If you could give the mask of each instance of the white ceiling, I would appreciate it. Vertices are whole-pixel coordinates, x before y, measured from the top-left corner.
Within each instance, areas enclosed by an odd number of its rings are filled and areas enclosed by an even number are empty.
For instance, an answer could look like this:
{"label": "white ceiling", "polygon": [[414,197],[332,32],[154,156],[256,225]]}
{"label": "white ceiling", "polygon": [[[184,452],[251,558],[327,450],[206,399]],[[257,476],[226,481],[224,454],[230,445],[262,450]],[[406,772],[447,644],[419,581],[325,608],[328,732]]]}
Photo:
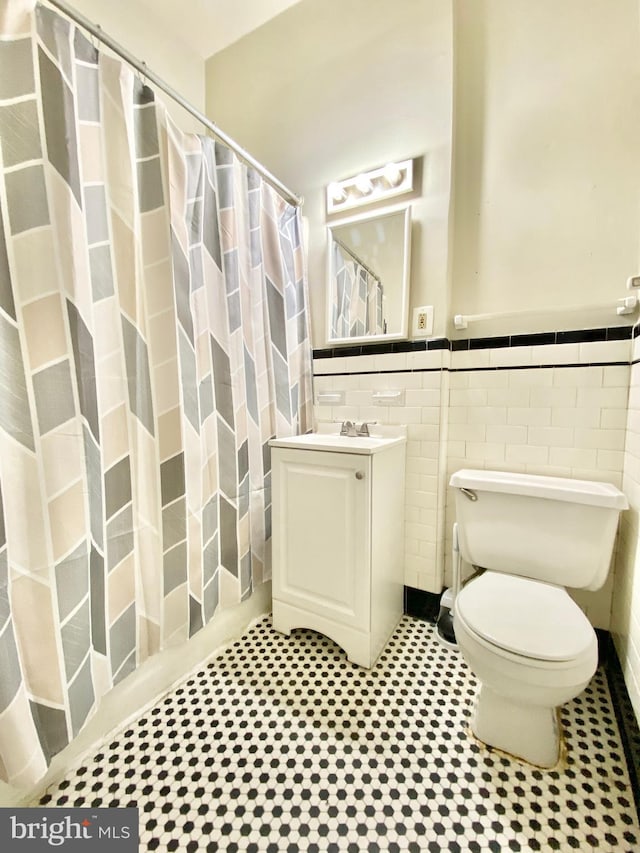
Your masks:
{"label": "white ceiling", "polygon": [[155,17],[161,21],[184,42],[194,49],[203,58],[207,58],[279,14],[300,0],[141,0],[152,11]]}

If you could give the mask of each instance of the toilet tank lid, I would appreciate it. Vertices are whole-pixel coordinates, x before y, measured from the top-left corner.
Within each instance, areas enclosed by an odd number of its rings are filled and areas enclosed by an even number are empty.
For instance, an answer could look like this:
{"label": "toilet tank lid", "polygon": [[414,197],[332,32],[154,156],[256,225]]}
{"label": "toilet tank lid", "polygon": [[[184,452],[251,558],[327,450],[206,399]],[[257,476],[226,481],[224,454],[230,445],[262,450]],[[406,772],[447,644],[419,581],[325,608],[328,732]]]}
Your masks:
{"label": "toilet tank lid", "polygon": [[609,483],[521,473],[486,470],[462,469],[453,474],[450,480],[450,485],[456,488],[464,488],[477,491],[500,492],[508,494],[527,496],[612,508],[620,510],[627,509],[629,505],[626,496],[615,486]]}

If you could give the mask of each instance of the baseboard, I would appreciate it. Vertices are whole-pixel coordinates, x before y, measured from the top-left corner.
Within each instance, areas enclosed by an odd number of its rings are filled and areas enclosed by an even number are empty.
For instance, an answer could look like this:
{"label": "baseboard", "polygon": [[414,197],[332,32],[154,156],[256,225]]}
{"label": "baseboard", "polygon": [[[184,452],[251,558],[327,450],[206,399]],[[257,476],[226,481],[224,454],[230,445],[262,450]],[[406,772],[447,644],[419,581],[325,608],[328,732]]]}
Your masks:
{"label": "baseboard", "polygon": [[413,616],[435,624],[439,611],[439,606],[441,594],[437,594],[405,586],[404,589],[404,610],[405,614]]}
{"label": "baseboard", "polygon": [[640,818],[640,730],[624,679],[623,673],[612,637],[608,631],[597,630],[599,648],[600,662],[604,667],[625,755],[636,808]]}

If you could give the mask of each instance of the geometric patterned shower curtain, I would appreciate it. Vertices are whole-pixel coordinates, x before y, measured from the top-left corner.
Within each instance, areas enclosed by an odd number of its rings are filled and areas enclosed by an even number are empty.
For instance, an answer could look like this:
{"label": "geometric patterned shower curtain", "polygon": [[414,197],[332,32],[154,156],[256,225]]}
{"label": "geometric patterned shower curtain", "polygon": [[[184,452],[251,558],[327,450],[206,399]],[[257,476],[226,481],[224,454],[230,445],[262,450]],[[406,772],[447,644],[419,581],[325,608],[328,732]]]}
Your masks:
{"label": "geometric patterned shower curtain", "polygon": [[0,400],[0,777],[14,785],[28,787],[42,777],[51,758],[78,733],[104,694],[158,649],[185,641],[213,618],[218,608],[249,597],[254,587],[270,577],[270,438],[311,429],[311,358],[299,212],[226,148],[206,138],[179,132],[149,88],[124,64],[103,54],[65,17],[41,6],[21,15],[20,4],[5,1],[0,10]]}
{"label": "geometric patterned shower curtain", "polygon": [[383,305],[383,286],[379,278],[362,263],[353,253],[334,238],[331,245],[331,268],[333,280],[332,288],[331,339],[383,334],[384,330]]}

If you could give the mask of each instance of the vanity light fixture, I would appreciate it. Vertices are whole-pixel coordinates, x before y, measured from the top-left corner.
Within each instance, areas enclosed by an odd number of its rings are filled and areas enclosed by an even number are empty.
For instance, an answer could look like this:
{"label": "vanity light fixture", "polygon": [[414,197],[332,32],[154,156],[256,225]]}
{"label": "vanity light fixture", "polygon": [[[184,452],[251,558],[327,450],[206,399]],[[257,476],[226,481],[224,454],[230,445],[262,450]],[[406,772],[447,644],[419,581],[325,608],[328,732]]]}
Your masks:
{"label": "vanity light fixture", "polygon": [[333,182],[328,185],[326,195],[327,213],[331,214],[363,205],[366,205],[406,193],[413,190],[413,160],[408,160],[395,163],[389,163],[383,166],[341,181]]}

